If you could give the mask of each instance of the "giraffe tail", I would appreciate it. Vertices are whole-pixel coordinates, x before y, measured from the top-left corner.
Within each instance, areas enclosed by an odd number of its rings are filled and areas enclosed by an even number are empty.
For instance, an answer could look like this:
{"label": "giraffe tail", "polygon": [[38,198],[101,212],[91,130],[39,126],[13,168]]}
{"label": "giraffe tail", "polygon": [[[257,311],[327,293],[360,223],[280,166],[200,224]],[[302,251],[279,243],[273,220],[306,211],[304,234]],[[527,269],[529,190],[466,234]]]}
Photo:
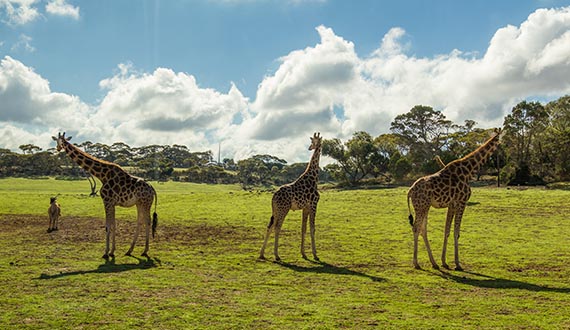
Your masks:
{"label": "giraffe tail", "polygon": [[151,186],[154,192],[155,206],[153,214],[152,227],[152,234],[153,240],[155,237],[156,230],[158,223],[158,216],[156,212],[156,210],[158,202],[157,198],[157,194],[154,188],[154,187]]}
{"label": "giraffe tail", "polygon": [[409,217],[408,217],[410,225],[413,226],[414,220],[411,210],[410,203],[410,194],[408,191],[407,200],[409,213]]}

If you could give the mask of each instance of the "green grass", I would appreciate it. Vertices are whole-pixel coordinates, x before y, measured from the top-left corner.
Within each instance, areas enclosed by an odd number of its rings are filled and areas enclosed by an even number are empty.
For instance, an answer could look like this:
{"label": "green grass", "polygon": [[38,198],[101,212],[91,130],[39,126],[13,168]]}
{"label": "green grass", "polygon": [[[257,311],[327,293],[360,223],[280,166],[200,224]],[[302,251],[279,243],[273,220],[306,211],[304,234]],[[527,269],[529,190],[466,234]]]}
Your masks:
{"label": "green grass", "polygon": [[[284,224],[280,247],[281,263],[257,260],[270,212],[271,193],[241,191],[238,186],[204,185],[185,183],[153,183],[159,195],[159,235],[150,243],[151,260],[123,256],[131,243],[136,209],[118,209],[117,259],[111,264],[101,259],[104,249],[104,213],[100,198],[90,198],[88,181],[0,179],[0,249],[0,328],[83,328],[90,329],[147,327],[159,329],[207,328],[218,329],[259,328],[290,329],[364,328],[535,329],[570,328],[570,255],[568,218],[570,190],[475,188],[463,220],[460,250],[464,272],[431,270],[424,246],[420,242],[419,261],[425,270],[414,270],[411,264],[413,241],[407,218],[406,188],[342,191],[328,190],[322,191],[317,216],[317,249],[322,263],[305,260],[300,257],[300,212],[290,212]],[[445,210],[431,210],[429,221],[430,242],[439,263]],[[46,234],[49,197],[58,193],[63,215],[59,231]],[[266,254],[269,260],[273,258],[271,238]],[[139,239],[135,254],[141,254],[143,240]],[[452,264],[453,248],[450,244],[448,262]]]}

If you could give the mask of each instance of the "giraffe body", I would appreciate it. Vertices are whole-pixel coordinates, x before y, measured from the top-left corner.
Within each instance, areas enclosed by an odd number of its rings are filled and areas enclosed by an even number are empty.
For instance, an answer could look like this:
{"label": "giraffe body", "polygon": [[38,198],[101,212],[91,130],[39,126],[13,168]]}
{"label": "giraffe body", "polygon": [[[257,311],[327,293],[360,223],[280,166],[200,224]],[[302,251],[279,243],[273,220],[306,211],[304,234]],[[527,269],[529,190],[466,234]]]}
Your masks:
{"label": "giraffe body", "polygon": [[442,254],[442,264],[443,268],[449,268],[446,262],[447,241],[451,230],[451,224],[454,223],[454,259],[457,270],[462,270],[459,260],[458,244],[460,233],[460,227],[463,214],[468,201],[471,195],[469,180],[489,158],[499,145],[500,130],[496,129],[494,135],[473,152],[462,158],[452,161],[446,165],[441,162],[443,168],[434,174],[419,178],[411,187],[408,192],[408,208],[411,200],[416,215],[415,220],[410,211],[409,219],[413,229],[414,239],[414,246],[413,263],[416,268],[420,268],[417,257],[419,235],[422,236],[433,268],[439,268],[432,254],[427,234],[427,220],[430,207],[448,209],[445,226]]}
{"label": "giraffe body", "polygon": [[48,209],[49,223],[49,224],[47,232],[51,232],[55,230],[58,230],[58,222],[59,218],[61,215],[61,208],[58,202],[57,201],[56,197],[51,197],[50,200],[50,205]]}
{"label": "giraffe body", "polygon": [[[98,159],[79,149],[70,143],[63,132],[63,135],[59,134],[57,138],[53,137],[57,142],[57,147],[58,151],[62,149],[80,166],[102,182],[102,186],[99,192],[104,204],[106,219],[106,245],[104,257],[106,259],[114,257],[116,224],[115,217],[115,206],[128,207],[137,206],[137,224],[132,244],[125,255],[131,255],[135,245],[142,226],[145,226],[146,239],[144,251],[142,255],[148,257],[150,230],[151,232],[151,218],[150,214],[152,205],[157,199],[156,192],[152,186],[143,179],[131,175],[124,171],[119,165]],[[157,223],[157,215],[154,211],[152,223],[152,235],[154,236]]]}
{"label": "giraffe body", "polygon": [[260,259],[265,259],[264,253],[271,231],[275,228],[274,254],[276,262],[280,260],[278,252],[278,241],[282,225],[286,216],[290,210],[302,210],[302,220],[301,253],[303,258],[307,259],[304,249],[307,224],[308,220],[310,224],[311,246],[314,259],[319,260],[316,252],[315,235],[315,221],[317,206],[320,196],[317,189],[319,164],[322,137],[316,133],[311,139],[312,143],[308,150],[314,150],[313,154],[305,172],[296,180],[292,183],[281,186],[274,194],[272,198],[272,215],[268,226],[263,245],[260,252]]}

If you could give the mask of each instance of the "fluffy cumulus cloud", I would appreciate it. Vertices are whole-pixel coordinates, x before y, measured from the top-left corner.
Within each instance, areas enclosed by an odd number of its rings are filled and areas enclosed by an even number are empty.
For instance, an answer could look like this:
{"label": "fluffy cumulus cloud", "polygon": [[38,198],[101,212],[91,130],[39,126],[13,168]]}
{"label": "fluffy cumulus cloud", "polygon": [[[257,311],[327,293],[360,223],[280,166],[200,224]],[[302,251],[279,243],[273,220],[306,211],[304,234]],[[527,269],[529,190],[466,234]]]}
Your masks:
{"label": "fluffy cumulus cloud", "polygon": [[47,13],[58,16],[62,16],[71,18],[75,20],[79,19],[80,15],[79,11],[80,11],[79,7],[74,6],[66,2],[66,0],[52,0],[47,3],[45,9]]}
{"label": "fluffy cumulus cloud", "polygon": [[40,13],[36,7],[37,0],[0,0],[0,17],[2,17],[2,21],[9,25],[16,26],[25,24],[33,21],[40,17]]}
{"label": "fluffy cumulus cloud", "polygon": [[92,119],[101,126],[112,128],[113,135],[118,139],[141,143],[148,143],[150,135],[155,140],[151,143],[181,143],[198,147],[209,147],[210,143],[204,137],[209,137],[213,140],[220,138],[237,117],[241,117],[247,111],[248,101],[232,83],[228,93],[222,93],[215,90],[199,87],[194,76],[184,73],[177,73],[169,69],[159,68],[150,74],[135,72],[130,65],[119,65],[120,72],[112,78],[101,81],[100,86],[108,91]]}
{"label": "fluffy cumulus cloud", "polygon": [[[18,26],[27,24],[34,21],[43,16],[39,7],[41,1],[37,0],[0,0],[0,17],[1,21],[10,26]],[[75,20],[79,19],[79,7],[71,5],[65,0],[48,0],[45,6],[45,13],[51,15],[68,17]]]}
{"label": "fluffy cumulus cloud", "polygon": [[416,104],[429,105],[444,112],[448,118],[458,123],[466,119],[476,120],[483,127],[498,126],[516,103],[526,98],[552,99],[570,93],[570,8],[536,10],[519,26],[506,26],[497,30],[481,56],[467,54],[457,49],[432,57],[419,57],[409,54],[410,45],[404,29],[396,27],[386,32],[375,51],[366,56],[358,56],[352,42],[336,34],[332,28],[323,26],[315,28],[321,39],[316,45],[293,51],[281,57],[278,69],[261,81],[254,100],[250,101],[232,84],[227,93],[202,87],[191,74],[160,68],[150,72],[138,72],[128,65],[120,65],[117,74],[99,83],[106,94],[98,105],[87,106],[74,96],[52,92],[47,81],[22,63],[9,57],[3,59],[0,66],[0,142],[9,147],[22,142],[10,143],[15,138],[37,141],[38,137],[48,136],[64,126],[79,133],[79,138],[108,143],[122,141],[132,145],[161,144],[184,144],[195,150],[217,150],[217,143],[222,142],[223,157],[243,158],[259,153],[268,153],[293,161],[306,161],[309,157],[309,136],[319,130],[325,138],[349,138],[355,131],[365,130],[374,135],[386,132],[395,116],[408,111]]}
{"label": "fluffy cumulus cloud", "polygon": [[25,125],[36,130],[42,130],[60,125],[75,127],[86,120],[87,108],[77,97],[62,93],[51,92],[49,82],[36,73],[33,69],[6,55],[0,62],[0,102],[2,109],[0,113],[0,124]]}

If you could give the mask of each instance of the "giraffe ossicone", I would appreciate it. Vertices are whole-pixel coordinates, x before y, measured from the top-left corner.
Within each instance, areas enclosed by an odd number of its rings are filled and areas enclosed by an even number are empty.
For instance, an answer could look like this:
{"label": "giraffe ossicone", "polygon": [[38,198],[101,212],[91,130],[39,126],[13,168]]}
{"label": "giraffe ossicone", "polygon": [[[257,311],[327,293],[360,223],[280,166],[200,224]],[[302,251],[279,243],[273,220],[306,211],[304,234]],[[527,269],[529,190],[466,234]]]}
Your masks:
{"label": "giraffe ossicone", "polygon": [[275,261],[280,261],[278,250],[278,245],[279,237],[282,225],[286,216],[290,210],[302,210],[301,254],[303,258],[307,259],[304,249],[307,224],[309,219],[312,253],[315,260],[319,260],[316,250],[315,237],[315,219],[317,206],[320,196],[317,188],[322,139],[319,132],[310,137],[311,143],[308,149],[314,151],[305,171],[298,179],[291,183],[281,186],[274,194],[272,198],[272,215],[268,225],[264,241],[260,253],[259,259],[265,259],[264,253],[271,231],[275,228],[274,253]]}
{"label": "giraffe ossicone", "polygon": [[[117,164],[99,159],[85,152],[69,142],[72,137],[67,137],[59,132],[57,137],[51,136],[57,143],[57,151],[64,150],[68,156],[82,168],[101,181],[102,186],[99,192],[104,204],[106,219],[106,245],[104,259],[114,258],[116,225],[115,206],[128,207],[137,206],[137,225],[132,243],[126,255],[131,255],[143,223],[145,227],[146,238],[144,251],[142,255],[148,257],[150,230],[154,238],[158,219],[156,213],[157,195],[155,189],[143,179],[131,175],[126,172]],[[154,201],[155,207],[151,226],[151,207]]]}
{"label": "giraffe ossicone", "polygon": [[[501,130],[495,129],[493,135],[482,145],[464,157],[445,164],[441,162],[443,168],[434,174],[419,178],[409,189],[407,197],[409,213],[409,219],[414,237],[413,263],[416,268],[420,268],[417,258],[419,234],[423,238],[431,264],[435,270],[439,268],[432,254],[427,234],[427,220],[430,207],[448,209],[445,227],[444,238],[441,261],[443,267],[449,269],[446,259],[447,242],[452,223],[454,223],[454,244],[455,252],[454,259],[457,270],[462,270],[459,260],[458,244],[460,233],[460,226],[464,211],[471,194],[469,181],[480,169],[498,147]],[[415,213],[415,220],[412,214],[410,207],[410,199]]]}

